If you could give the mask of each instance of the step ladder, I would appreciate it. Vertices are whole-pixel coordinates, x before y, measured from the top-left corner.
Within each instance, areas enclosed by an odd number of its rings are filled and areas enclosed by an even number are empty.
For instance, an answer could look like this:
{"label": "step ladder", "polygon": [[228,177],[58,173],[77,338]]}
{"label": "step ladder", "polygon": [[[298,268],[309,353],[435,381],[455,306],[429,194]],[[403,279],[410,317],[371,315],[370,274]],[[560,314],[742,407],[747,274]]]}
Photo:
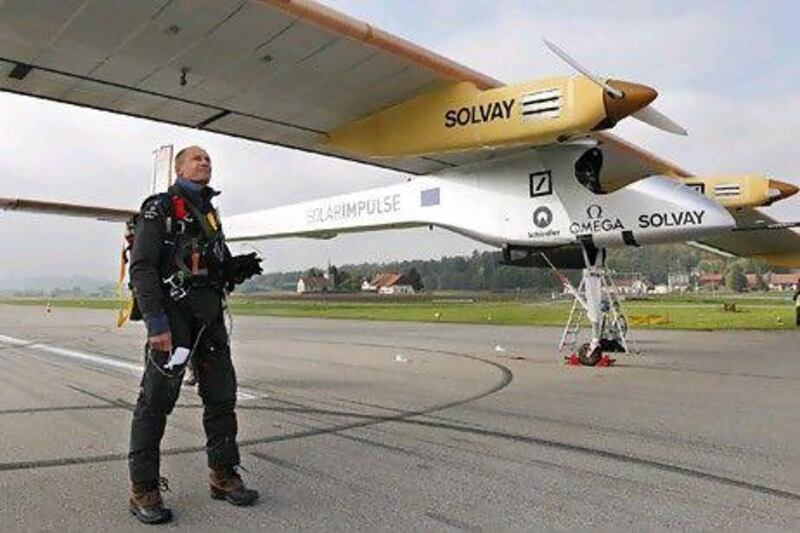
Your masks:
{"label": "step ladder", "polygon": [[[573,302],[571,308],[569,317],[562,334],[558,348],[559,353],[563,352],[565,346],[570,346],[571,352],[575,352],[578,343],[581,326],[586,317],[586,313],[578,298],[573,298]],[[583,279],[577,290],[579,294],[583,289]],[[567,278],[566,283],[570,283]]]}
{"label": "step ladder", "polygon": [[[602,269],[600,273],[603,304],[601,311],[603,324],[601,339],[618,342],[624,353],[631,354],[631,346],[635,353],[640,353],[634,340],[628,337],[628,323],[620,300],[618,291],[606,269]],[[577,352],[579,345],[581,328],[587,319],[585,288],[585,280],[583,276],[577,290],[572,284],[569,279],[554,268],[555,273],[561,283],[563,288],[573,295],[573,302],[568,320],[562,333],[558,348],[559,353],[563,353],[566,348],[572,353]]]}

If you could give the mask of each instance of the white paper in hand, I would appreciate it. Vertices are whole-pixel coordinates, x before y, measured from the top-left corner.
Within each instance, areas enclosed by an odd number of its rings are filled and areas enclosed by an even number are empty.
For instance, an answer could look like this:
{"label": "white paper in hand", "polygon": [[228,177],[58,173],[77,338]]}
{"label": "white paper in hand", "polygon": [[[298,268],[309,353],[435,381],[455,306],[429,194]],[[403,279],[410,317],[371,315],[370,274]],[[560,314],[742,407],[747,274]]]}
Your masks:
{"label": "white paper in hand", "polygon": [[170,370],[176,366],[183,365],[187,360],[190,354],[189,348],[181,347],[177,347],[168,361],[164,366],[165,368]]}

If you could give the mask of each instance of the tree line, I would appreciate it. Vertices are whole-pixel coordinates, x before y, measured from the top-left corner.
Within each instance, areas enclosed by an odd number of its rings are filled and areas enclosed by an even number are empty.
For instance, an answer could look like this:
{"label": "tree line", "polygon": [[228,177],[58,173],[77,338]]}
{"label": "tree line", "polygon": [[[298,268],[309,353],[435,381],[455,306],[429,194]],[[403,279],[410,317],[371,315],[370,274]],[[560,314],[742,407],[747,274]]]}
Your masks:
{"label": "tree line", "polygon": [[[559,290],[560,286],[551,269],[515,267],[500,264],[501,252],[474,252],[469,256],[446,256],[436,260],[413,260],[378,263],[347,264],[331,268],[334,290],[346,292],[360,291],[362,281],[382,272],[395,272],[405,274],[417,290],[439,291],[446,290],[492,291],[496,292],[522,290],[544,294]],[[788,271],[771,268],[767,264],[747,259],[727,260],[713,254],[681,244],[669,244],[634,248],[610,249],[606,265],[620,277],[640,277],[656,284],[666,284],[670,272],[702,274],[724,274],[727,288],[740,291],[747,288],[746,274],[755,273],[762,282],[761,288],[767,289],[763,274],[769,271]],[[303,271],[269,273],[251,279],[241,288],[245,292],[280,291],[294,291],[300,276],[323,276],[324,270],[314,267]],[[579,271],[564,271],[574,281],[579,279]]]}

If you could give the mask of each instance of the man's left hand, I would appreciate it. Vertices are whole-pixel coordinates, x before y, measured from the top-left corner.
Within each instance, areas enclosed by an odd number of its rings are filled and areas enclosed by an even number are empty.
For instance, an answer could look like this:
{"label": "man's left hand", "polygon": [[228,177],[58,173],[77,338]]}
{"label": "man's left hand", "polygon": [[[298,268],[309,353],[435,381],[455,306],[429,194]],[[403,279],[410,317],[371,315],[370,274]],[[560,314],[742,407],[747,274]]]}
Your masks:
{"label": "man's left hand", "polygon": [[255,275],[263,273],[260,264],[262,260],[255,252],[250,252],[252,253],[235,256],[231,258],[226,266],[226,287],[230,292],[236,286]]}

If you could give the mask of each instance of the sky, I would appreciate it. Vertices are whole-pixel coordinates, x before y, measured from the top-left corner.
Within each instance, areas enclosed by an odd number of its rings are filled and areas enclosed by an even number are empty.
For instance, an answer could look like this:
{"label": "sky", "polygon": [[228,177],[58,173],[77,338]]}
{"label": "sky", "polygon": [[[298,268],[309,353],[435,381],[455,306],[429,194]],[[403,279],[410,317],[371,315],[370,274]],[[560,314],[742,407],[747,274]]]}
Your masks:
{"label": "sky", "polygon": [[[600,75],[644,83],[660,90],[656,106],[690,131],[689,138],[676,137],[628,120],[614,132],[698,174],[747,173],[767,174],[800,185],[800,166],[794,141],[800,137],[800,34],[795,26],[800,10],[793,2],[702,2],[633,0],[601,3],[585,1],[410,0],[390,2],[369,0],[327,0],[327,5],[509,83],[572,72],[543,46],[541,38],[552,40]],[[330,158],[157,123],[0,93],[0,197],[27,197],[134,209],[149,192],[153,150],[163,144],[206,146],[214,160],[214,186],[224,191],[220,199],[222,215],[242,212],[391,184],[406,179],[402,174]],[[22,278],[82,275],[112,281],[116,276],[122,229],[119,224],[0,211],[0,283]],[[295,270],[322,265],[429,258],[469,253],[484,246],[444,231],[421,229],[342,236],[329,241],[294,239],[254,243],[265,259],[265,271]],[[768,211],[783,220],[800,220],[800,201],[796,197]],[[251,250],[250,245],[233,245],[234,253]]]}

